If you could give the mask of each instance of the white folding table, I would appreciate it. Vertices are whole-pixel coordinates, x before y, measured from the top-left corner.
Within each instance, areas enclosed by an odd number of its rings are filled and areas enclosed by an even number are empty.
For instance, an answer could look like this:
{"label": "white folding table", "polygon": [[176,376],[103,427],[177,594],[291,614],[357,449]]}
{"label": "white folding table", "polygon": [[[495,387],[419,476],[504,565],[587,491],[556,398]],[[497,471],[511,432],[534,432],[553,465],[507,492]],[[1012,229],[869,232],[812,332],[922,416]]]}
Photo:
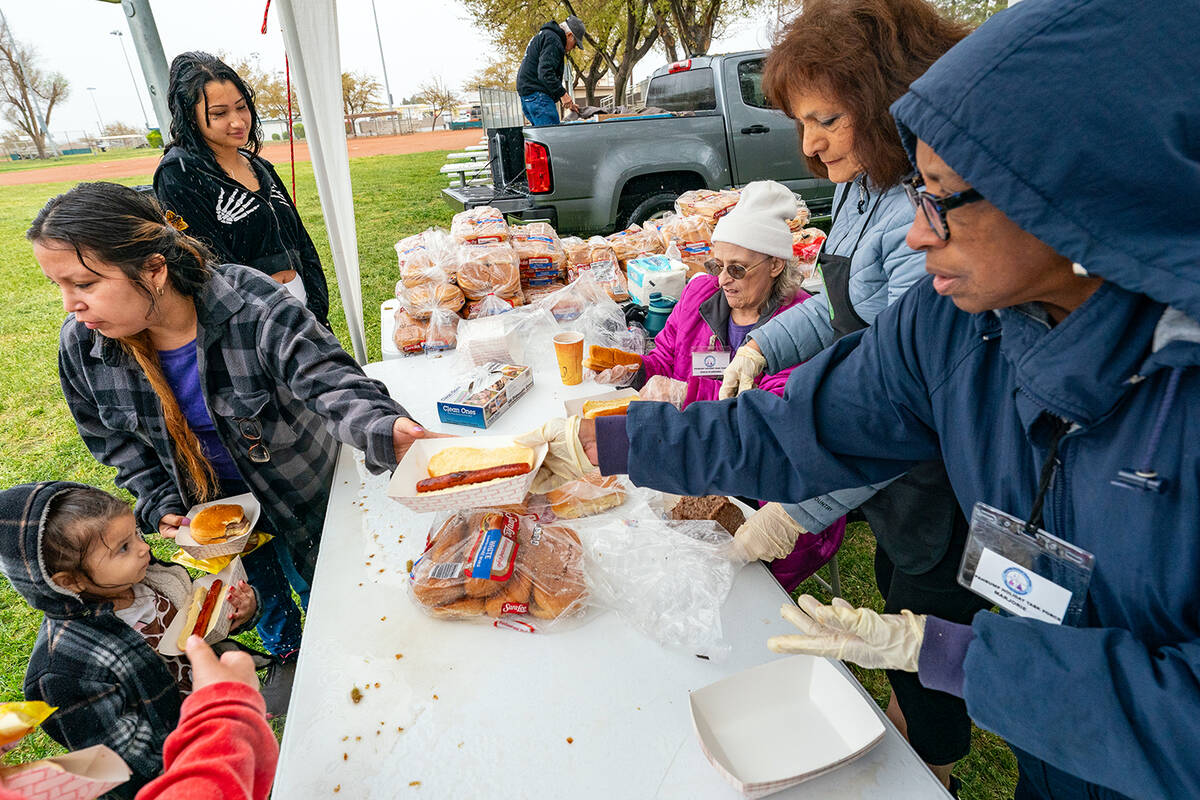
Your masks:
{"label": "white folding table", "polygon": [[[761,564],[746,566],[737,578],[722,614],[732,654],[718,663],[667,649],[628,627],[614,613],[596,613],[586,623],[563,633],[524,634],[486,626],[430,619],[406,595],[405,561],[419,557],[432,514],[416,515],[376,490],[363,489],[351,448],[343,447],[338,460],[273,795],[285,798],[564,798],[672,798],[730,800],[739,796],[705,760],[692,727],[687,693],[721,678],[777,657],[764,647],[768,636],[792,631],[777,612],[787,596]],[[782,798],[943,798],[949,796],[887,720],[884,739],[860,759],[775,796]],[[434,402],[453,382],[452,355],[439,358],[420,356],[367,365],[366,373],[382,381],[420,423],[436,431],[469,434],[473,429],[438,424]],[[486,431],[518,434],[563,411],[562,400],[604,390],[589,381],[578,387],[563,387],[556,374],[534,374],[534,387]],[[389,527],[364,534],[363,507],[388,508]]]}

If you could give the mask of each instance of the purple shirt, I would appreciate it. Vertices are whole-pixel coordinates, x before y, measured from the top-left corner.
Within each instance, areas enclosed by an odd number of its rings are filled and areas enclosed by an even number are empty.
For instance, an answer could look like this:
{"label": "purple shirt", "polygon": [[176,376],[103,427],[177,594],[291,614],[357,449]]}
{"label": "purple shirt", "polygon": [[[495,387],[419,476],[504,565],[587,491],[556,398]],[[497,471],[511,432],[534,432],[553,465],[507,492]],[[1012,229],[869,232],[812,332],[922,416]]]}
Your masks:
{"label": "purple shirt", "polygon": [[735,353],[744,341],[747,335],[754,327],[756,323],[752,323],[747,325],[738,325],[734,323],[731,315],[728,325],[728,337],[731,353]]}
{"label": "purple shirt", "polygon": [[198,438],[203,452],[212,464],[219,478],[226,480],[241,480],[241,476],[230,454],[218,437],[203,397],[198,369],[196,341],[193,341],[177,349],[158,351],[160,362],[165,376],[188,423]]}

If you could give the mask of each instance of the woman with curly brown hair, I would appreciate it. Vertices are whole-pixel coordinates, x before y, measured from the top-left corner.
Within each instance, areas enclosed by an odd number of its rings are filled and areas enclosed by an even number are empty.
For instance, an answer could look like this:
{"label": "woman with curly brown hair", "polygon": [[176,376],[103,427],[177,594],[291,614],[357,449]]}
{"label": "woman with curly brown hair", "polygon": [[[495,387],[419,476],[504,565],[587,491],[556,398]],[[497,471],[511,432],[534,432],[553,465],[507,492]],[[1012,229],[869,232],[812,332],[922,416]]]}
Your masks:
{"label": "woman with curly brown hair", "polygon": [[[889,108],[928,67],[969,32],[967,28],[944,18],[925,0],[810,0],[786,29],[767,60],[763,85],[769,97],[797,123],[809,170],[836,183],[834,219],[819,262],[826,290],[754,330],[727,369],[721,397],[733,396],[760,372],[773,373],[807,360],[843,336],[865,328],[925,274],[925,256],[904,244],[915,213],[900,182],[911,168]],[[877,537],[875,575],[888,612],[904,608],[966,623],[986,603],[956,583],[956,572],[968,528],[940,461],[924,462],[876,494],[876,486],[839,492],[799,504],[768,504],[738,531],[737,543],[750,558],[778,558],[792,551],[800,534],[824,529],[832,520],[858,506]],[[926,763],[949,787],[951,767],[970,750],[970,723],[962,700],[923,688],[913,673],[888,671],[893,693],[887,712]]]}

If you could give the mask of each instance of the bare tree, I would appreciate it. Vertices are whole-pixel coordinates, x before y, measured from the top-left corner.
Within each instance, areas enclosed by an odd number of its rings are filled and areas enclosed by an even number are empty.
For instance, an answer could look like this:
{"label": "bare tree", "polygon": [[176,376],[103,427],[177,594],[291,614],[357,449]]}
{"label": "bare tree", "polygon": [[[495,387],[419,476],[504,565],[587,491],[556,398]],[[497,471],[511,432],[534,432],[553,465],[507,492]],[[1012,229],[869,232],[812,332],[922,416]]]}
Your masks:
{"label": "bare tree", "polygon": [[33,47],[17,42],[5,29],[0,31],[0,107],[4,107],[4,117],[32,139],[40,159],[46,157],[46,137],[36,114],[35,97],[40,101],[44,120],[47,126],[56,105],[68,95],[68,83],[65,77],[58,73],[48,73],[38,68],[36,52]]}
{"label": "bare tree", "polygon": [[419,89],[416,99],[420,102],[429,105],[433,112],[433,118],[431,129],[435,129],[438,118],[447,111],[452,111],[458,103],[458,99],[453,91],[447,87],[443,78],[437,76],[422,84]]}
{"label": "bare tree", "polygon": [[475,73],[464,83],[463,88],[465,92],[476,92],[481,88],[487,88],[491,87],[515,90],[517,72],[520,66],[521,58],[510,53],[502,53]]}
{"label": "bare tree", "polygon": [[104,136],[114,136],[135,135],[144,136],[146,132],[142,127],[132,125],[121,121],[105,124],[103,131]]}
{"label": "bare tree", "polygon": [[342,73],[342,85],[344,110],[347,115],[362,113],[378,108],[380,104],[373,98],[383,88],[373,77],[363,71],[353,73]]}

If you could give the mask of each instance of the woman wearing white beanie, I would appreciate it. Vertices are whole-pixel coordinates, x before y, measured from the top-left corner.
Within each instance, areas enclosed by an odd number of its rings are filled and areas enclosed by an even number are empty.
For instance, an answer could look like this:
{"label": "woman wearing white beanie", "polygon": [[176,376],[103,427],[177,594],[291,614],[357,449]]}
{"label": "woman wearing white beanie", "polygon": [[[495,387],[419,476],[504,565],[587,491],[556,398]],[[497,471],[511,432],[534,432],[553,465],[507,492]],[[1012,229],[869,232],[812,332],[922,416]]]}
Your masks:
{"label": "woman wearing white beanie", "polygon": [[[690,280],[632,383],[640,389],[650,377],[658,375],[686,383],[685,405],[697,400],[717,400],[723,370],[751,331],[811,297],[800,287],[802,276],[793,251],[793,238],[787,222],[797,214],[796,197],[782,184],[772,181],[756,181],[744,187],[738,204],[718,222],[713,235],[712,258],[704,264],[705,271]],[[770,565],[773,573],[789,592],[831,558],[844,537],[845,519],[836,517],[819,535],[802,537]],[[757,377],[754,387],[782,395],[793,366]]]}

